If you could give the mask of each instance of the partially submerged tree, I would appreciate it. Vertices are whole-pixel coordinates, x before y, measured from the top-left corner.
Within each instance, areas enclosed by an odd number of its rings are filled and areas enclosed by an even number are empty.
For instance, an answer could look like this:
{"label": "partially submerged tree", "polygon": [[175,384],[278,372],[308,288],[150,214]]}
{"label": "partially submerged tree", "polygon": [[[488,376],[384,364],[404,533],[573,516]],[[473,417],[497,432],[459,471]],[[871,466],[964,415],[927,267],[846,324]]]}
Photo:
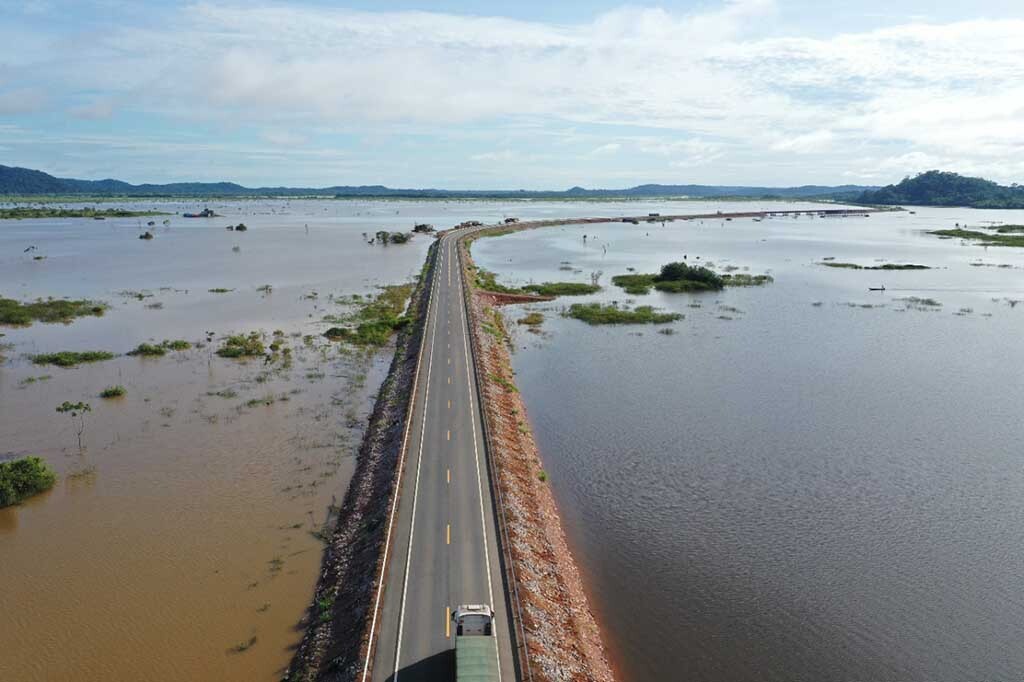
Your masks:
{"label": "partially submerged tree", "polygon": [[91,412],[91,404],[84,402],[79,402],[73,403],[66,401],[56,408],[57,413],[69,414],[74,423],[77,418],[77,436],[79,453],[83,450],[82,443],[82,437],[85,427],[85,413]]}

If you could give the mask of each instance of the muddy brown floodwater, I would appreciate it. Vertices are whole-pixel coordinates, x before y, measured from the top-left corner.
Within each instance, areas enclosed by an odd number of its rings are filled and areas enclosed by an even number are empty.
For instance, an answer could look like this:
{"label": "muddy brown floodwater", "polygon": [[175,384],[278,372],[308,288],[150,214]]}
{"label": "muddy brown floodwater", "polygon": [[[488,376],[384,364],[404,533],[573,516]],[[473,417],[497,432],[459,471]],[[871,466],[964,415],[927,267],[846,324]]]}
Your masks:
{"label": "muddy brown floodwater", "polygon": [[[372,294],[378,285],[405,281],[421,267],[429,236],[387,250],[366,245],[360,234],[372,228],[394,229],[412,219],[378,216],[369,219],[322,213],[323,201],[293,206],[288,215],[269,215],[268,203],[241,202],[220,207],[229,217],[200,225],[175,217],[150,243],[136,239],[137,221],[23,221],[0,224],[0,295],[24,300],[42,296],[85,296],[111,304],[105,317],[23,328],[0,327],[6,360],[0,360],[0,458],[39,454],[59,473],[56,488],[0,514],[0,680],[276,680],[290,661],[320,565],[323,545],[314,534],[325,522],[332,502],[344,496],[366,419],[390,360],[390,349],[366,352],[323,340],[324,316],[352,310],[336,301],[352,293]],[[291,348],[292,363],[223,359],[214,353],[224,335],[254,330]],[[113,360],[66,369],[31,364],[31,353],[102,348],[120,354]],[[142,342],[181,338],[202,346],[152,359],[122,355]],[[64,400],[90,402],[80,454],[73,418],[54,411]],[[104,401],[98,392],[117,383],[128,389],[125,397]],[[244,236],[224,231],[241,218],[251,227]],[[45,260],[22,254],[27,245],[37,245]],[[269,282],[271,293],[256,290]]]}

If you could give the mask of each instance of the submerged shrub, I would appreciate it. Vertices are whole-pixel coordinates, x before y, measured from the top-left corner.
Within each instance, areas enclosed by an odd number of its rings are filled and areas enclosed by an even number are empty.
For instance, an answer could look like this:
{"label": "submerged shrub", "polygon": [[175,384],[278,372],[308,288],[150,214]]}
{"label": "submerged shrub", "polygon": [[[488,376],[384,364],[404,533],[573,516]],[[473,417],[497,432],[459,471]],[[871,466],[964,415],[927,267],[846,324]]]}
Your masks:
{"label": "submerged shrub", "polygon": [[105,351],[83,351],[79,352],[71,351],[62,351],[60,352],[34,355],[30,358],[34,364],[51,364],[63,367],[71,367],[86,362],[93,362],[109,360],[115,357],[113,353]]}
{"label": "submerged shrub", "polygon": [[35,455],[23,458],[4,462],[0,462],[0,508],[19,503],[28,497],[49,489],[53,486],[56,480],[56,475],[48,465],[40,458]]}
{"label": "submerged shrub", "polygon": [[218,356],[230,358],[249,357],[263,355],[265,354],[265,349],[261,334],[254,331],[247,336],[241,335],[232,335],[227,338],[221,348],[216,351]]}
{"label": "submerged shrub", "polygon": [[111,399],[112,398],[123,397],[127,392],[125,387],[121,385],[114,385],[106,388],[99,394],[101,398]]}

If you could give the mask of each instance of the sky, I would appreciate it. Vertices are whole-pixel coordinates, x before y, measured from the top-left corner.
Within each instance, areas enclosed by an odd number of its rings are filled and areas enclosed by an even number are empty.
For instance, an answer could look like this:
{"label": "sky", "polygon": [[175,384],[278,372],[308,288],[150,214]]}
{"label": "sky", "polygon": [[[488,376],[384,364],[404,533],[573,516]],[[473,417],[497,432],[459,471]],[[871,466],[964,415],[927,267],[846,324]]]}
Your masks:
{"label": "sky", "polygon": [[1019,0],[722,0],[627,4],[606,0],[520,0],[516,2],[366,0],[355,2],[164,2],[0,0],[0,164],[40,169],[61,177],[122,179],[130,182],[233,181],[250,186],[381,185],[459,189],[619,188],[645,183],[786,186],[809,184],[886,184],[934,167],[1009,182],[1024,182],[1024,3]]}

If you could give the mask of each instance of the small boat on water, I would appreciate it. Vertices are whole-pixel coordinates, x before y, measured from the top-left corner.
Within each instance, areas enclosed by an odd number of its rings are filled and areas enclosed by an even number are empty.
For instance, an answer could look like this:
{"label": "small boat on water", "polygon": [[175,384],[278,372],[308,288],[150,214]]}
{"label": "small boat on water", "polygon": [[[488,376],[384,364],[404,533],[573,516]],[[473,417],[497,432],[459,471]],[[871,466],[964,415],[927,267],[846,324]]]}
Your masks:
{"label": "small boat on water", "polygon": [[883,284],[883,286],[875,288],[873,287],[869,287],[868,290],[871,291],[885,291],[886,289]]}

